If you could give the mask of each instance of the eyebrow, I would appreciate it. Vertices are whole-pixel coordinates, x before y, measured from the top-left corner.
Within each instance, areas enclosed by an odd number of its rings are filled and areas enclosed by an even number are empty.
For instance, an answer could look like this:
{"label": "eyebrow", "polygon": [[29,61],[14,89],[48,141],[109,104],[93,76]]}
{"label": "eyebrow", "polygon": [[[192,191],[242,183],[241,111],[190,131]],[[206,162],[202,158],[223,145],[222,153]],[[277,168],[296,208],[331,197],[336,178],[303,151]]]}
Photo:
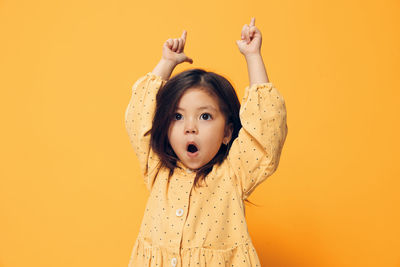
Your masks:
{"label": "eyebrow", "polygon": [[[198,110],[211,109],[215,111],[217,111],[217,109],[210,105],[206,105],[208,106],[203,106],[196,109]],[[177,110],[180,110],[185,111],[185,109],[178,107]]]}

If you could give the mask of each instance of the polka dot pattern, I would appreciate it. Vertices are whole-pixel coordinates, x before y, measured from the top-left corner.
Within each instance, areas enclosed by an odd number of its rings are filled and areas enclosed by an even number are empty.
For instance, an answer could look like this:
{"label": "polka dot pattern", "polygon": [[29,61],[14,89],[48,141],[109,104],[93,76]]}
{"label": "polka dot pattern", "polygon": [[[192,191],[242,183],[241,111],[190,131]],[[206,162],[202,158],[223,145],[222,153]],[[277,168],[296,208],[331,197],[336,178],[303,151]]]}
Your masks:
{"label": "polka dot pattern", "polygon": [[287,131],[284,99],[271,83],[257,84],[247,88],[242,104],[240,115],[243,126],[234,142],[227,159],[220,165],[215,165],[200,188],[194,188],[195,174],[188,169],[179,161],[173,175],[168,179],[169,170],[158,167],[159,161],[157,156],[149,147],[150,136],[143,136],[151,127],[157,90],[165,83],[160,77],[148,72],[134,84],[131,98],[125,114],[125,123],[131,143],[140,162],[145,184],[150,193],[137,239],[133,247],[128,267],[141,266],[236,266],[260,266],[259,258],[250,238],[245,217],[245,208],[243,200],[249,196],[254,189],[276,170]]}
{"label": "polka dot pattern", "polygon": [[237,138],[234,141],[228,155],[228,161],[231,167],[234,171],[240,182],[240,189],[242,193],[242,199],[248,198],[258,185],[275,172],[279,164],[281,154],[286,138],[288,132],[285,100],[272,83],[264,83],[255,85],[246,88],[240,112],[240,118],[242,123],[242,127]]}

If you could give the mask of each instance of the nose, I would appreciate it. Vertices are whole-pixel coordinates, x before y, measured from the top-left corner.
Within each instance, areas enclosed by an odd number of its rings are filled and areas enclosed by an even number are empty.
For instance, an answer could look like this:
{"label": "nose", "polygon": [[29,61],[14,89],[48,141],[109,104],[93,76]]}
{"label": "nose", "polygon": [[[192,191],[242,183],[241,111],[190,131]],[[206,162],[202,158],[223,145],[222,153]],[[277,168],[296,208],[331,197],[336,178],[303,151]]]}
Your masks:
{"label": "nose", "polygon": [[187,134],[191,133],[196,134],[198,131],[196,123],[192,120],[187,120],[185,124],[185,134]]}

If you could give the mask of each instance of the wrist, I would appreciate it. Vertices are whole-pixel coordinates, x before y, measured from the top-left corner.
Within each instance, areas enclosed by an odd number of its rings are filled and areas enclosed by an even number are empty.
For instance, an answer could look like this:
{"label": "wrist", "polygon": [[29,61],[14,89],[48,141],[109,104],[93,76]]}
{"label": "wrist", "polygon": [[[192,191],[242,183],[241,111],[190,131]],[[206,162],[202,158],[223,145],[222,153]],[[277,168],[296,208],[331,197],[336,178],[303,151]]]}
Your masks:
{"label": "wrist", "polygon": [[253,53],[249,53],[245,55],[244,54],[246,61],[259,60],[261,57],[262,59],[261,53],[257,52]]}
{"label": "wrist", "polygon": [[177,64],[174,62],[170,60],[162,58],[155,67],[152,72],[157,75],[161,77],[163,80],[167,81],[171,75],[174,69]]}
{"label": "wrist", "polygon": [[167,59],[162,57],[159,62],[159,64],[164,66],[167,67],[174,68],[179,64],[175,63],[177,62],[171,59]]}

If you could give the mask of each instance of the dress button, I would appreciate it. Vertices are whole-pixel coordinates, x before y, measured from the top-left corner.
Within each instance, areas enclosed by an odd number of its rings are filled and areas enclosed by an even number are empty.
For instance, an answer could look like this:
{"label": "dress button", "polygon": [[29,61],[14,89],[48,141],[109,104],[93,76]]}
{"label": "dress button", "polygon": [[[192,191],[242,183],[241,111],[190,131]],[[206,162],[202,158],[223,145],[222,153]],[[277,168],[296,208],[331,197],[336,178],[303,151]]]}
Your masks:
{"label": "dress button", "polygon": [[177,262],[177,259],[176,258],[172,258],[171,263],[172,266],[176,266]]}
{"label": "dress button", "polygon": [[181,207],[180,209],[177,209],[176,212],[176,216],[180,217],[181,216],[183,215],[184,211]]}

